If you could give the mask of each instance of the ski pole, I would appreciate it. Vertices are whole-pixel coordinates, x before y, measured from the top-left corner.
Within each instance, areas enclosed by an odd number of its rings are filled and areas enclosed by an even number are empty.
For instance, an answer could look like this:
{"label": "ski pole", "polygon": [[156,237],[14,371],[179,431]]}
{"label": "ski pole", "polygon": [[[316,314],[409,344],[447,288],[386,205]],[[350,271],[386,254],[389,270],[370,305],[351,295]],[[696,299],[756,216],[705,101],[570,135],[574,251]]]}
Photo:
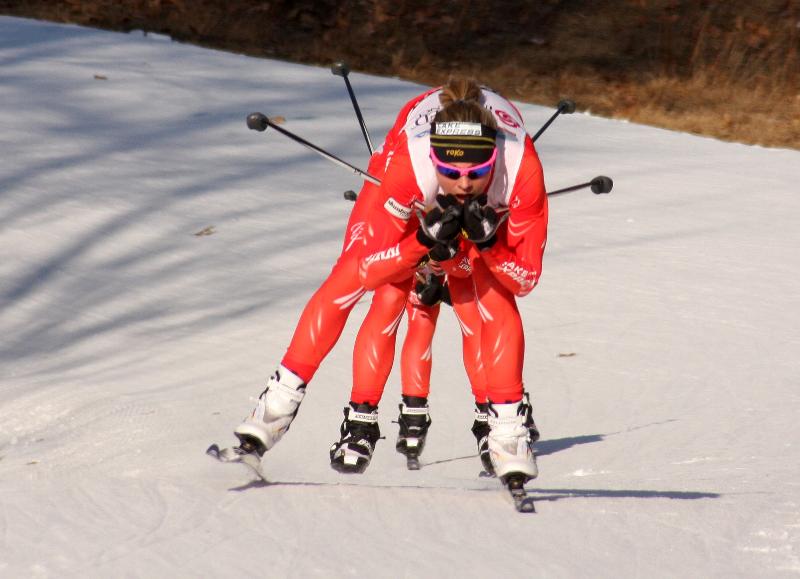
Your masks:
{"label": "ski pole", "polygon": [[[337,62],[331,68],[332,74],[343,77],[364,137],[365,139],[371,156],[373,152],[371,140],[355,96],[348,78],[349,69],[345,62]],[[559,114],[570,114],[574,112],[576,107],[574,101],[567,99],[562,99],[557,106],[557,110],[532,138],[532,141],[536,141],[552,123]],[[357,194],[351,190],[344,191],[344,199],[353,202],[357,199]],[[548,195],[555,195],[568,192],[565,190],[548,193]],[[610,191],[613,184],[609,186],[609,191],[596,191],[596,193],[606,193]],[[579,189],[590,184],[585,184],[575,187]],[[575,189],[569,188],[569,192]]]}
{"label": "ski pole", "polygon": [[609,193],[613,187],[613,180],[606,176],[598,176],[588,182],[546,193],[549,196],[554,196],[574,191],[588,187],[590,187],[594,194],[602,194]]}
{"label": "ski pole", "polygon": [[365,171],[356,167],[289,131],[277,125],[266,116],[258,111],[247,115],[247,125],[249,129],[261,132],[265,131],[267,127],[271,127],[280,133],[300,144],[310,149],[337,165],[347,169],[354,173],[375,184],[380,186],[380,181]]}
{"label": "ski pole", "polygon": [[[589,182],[584,183],[550,192],[547,193],[548,196],[554,196],[582,189],[586,187],[590,187],[594,194],[600,194],[609,193],[613,188],[613,180],[605,176],[597,176]],[[357,195],[353,190],[344,191],[344,199],[350,201],[356,201]]]}
{"label": "ski pole", "polygon": [[534,143],[541,135],[560,114],[570,114],[574,112],[576,107],[574,101],[567,99],[562,99],[558,104],[555,112],[550,118],[537,132],[531,139]]}
{"label": "ski pole", "polygon": [[363,135],[365,139],[370,156],[372,156],[374,149],[364,120],[353,90],[348,77],[350,70],[346,63],[342,62],[336,62],[331,68],[332,74],[339,76],[343,78]]}
{"label": "ski pole", "polygon": [[[247,128],[261,132],[265,131],[267,127],[271,127],[291,139],[312,150],[337,165],[351,171],[376,185],[380,185],[381,181],[365,171],[346,162],[317,146],[272,122],[269,118],[261,113],[256,112],[247,116]],[[609,193],[613,187],[613,180],[606,176],[597,176],[588,182],[560,189],[555,191],[547,192],[547,196],[554,196],[590,187],[593,193],[598,194]],[[345,200],[355,201],[358,195],[349,190],[344,193]]]}

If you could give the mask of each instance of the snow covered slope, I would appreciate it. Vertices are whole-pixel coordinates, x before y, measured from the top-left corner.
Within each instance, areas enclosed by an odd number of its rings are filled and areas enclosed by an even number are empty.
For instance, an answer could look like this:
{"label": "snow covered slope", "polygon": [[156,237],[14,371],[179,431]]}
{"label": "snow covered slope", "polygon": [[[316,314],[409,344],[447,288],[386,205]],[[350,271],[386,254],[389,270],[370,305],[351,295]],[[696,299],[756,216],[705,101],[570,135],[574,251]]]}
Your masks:
{"label": "snow covered slope", "polygon": [[[349,391],[350,351],[367,299],[357,307],[342,338],[316,377],[290,433],[265,459],[274,486],[258,483],[243,467],[216,464],[202,453],[211,441],[227,443],[287,345],[300,310],[336,259],[349,209],[341,191],[359,188],[357,179],[277,134],[247,131],[244,116],[255,110],[286,117],[286,127],[358,165],[366,166],[366,150],[341,80],[327,70],[210,51],[140,34],[120,34],[0,17],[0,577],[784,577],[800,575],[800,330],[800,152],[743,146],[583,115],[561,117],[537,142],[550,190],[609,174],[617,184],[611,196],[596,197],[585,191],[551,199],[551,228],[542,283],[520,306],[527,329],[526,379],[541,432],[536,515],[517,515],[495,481],[478,478],[469,390],[460,359],[458,329],[449,310],[443,311],[434,347],[433,424],[421,471],[409,472],[393,448],[399,385],[393,374],[382,405],[381,427],[386,436],[366,474],[347,477],[330,470],[327,459]],[[423,88],[398,80],[351,75],[374,140],[379,142],[403,102]],[[547,107],[521,106],[531,132],[550,116]]]}

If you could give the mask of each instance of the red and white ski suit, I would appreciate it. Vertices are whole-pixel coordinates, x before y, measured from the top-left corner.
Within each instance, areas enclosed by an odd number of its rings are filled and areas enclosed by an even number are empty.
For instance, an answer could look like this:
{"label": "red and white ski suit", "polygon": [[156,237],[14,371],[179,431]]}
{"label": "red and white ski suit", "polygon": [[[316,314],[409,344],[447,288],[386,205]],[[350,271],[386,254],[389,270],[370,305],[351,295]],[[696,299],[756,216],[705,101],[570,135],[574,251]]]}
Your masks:
{"label": "red and white ski suit", "polygon": [[[409,309],[410,326],[404,350],[403,394],[426,397],[430,370],[430,343],[439,309],[407,301],[418,265],[429,251],[415,237],[419,222],[415,211],[432,207],[439,189],[430,156],[429,127],[438,109],[440,89],[434,89],[409,101],[400,112],[381,149],[370,160],[368,171],[383,181],[380,187],[366,182],[350,215],[342,253],[331,273],[306,306],[282,363],[308,382],[339,336],[351,309],[366,291],[375,290],[372,305],[359,331],[354,350],[352,402],[378,403],[393,363],[396,333],[405,308]],[[546,238],[547,204],[541,165],[517,109],[507,100],[484,87],[481,103],[495,114],[498,122],[498,156],[488,190],[488,204],[500,213],[509,212],[509,217],[498,230],[496,244],[482,251],[464,239],[458,256],[440,264],[447,274],[453,306],[462,329],[465,365],[476,401],[507,402],[521,399],[524,334],[514,297],[528,294],[538,282]]]}

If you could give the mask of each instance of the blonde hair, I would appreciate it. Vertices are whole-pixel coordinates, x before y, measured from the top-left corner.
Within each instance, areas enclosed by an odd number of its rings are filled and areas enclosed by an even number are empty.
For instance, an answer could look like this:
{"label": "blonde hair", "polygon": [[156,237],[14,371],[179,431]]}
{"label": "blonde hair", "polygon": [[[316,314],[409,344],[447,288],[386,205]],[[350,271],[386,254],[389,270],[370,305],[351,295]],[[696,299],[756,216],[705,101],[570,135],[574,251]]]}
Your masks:
{"label": "blonde hair", "polygon": [[493,114],[480,104],[481,90],[477,81],[463,77],[450,77],[443,87],[439,97],[442,109],[438,111],[434,118],[434,122],[478,122],[497,130],[497,124]]}

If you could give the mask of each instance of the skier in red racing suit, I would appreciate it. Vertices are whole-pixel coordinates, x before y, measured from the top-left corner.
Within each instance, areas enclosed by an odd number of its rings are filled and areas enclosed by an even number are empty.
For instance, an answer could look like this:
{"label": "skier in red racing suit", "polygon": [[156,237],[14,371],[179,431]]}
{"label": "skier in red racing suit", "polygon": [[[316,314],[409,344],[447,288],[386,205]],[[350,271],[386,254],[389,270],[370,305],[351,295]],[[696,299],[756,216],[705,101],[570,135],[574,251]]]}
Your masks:
{"label": "skier in red racing suit", "polygon": [[[377,408],[393,359],[395,333],[420,266],[427,264],[447,274],[450,297],[464,337],[464,360],[476,402],[476,418],[473,429],[484,466],[501,477],[516,473],[530,479],[538,475],[532,443],[538,436],[522,381],[524,335],[515,297],[527,295],[538,282],[546,238],[547,204],[541,165],[517,109],[502,96],[471,81],[453,79],[444,87],[427,92],[406,104],[381,149],[370,159],[369,172],[383,180],[379,188],[366,183],[350,218],[342,253],[329,277],[306,306],[288,351],[253,412],[235,431],[242,442],[253,444],[262,452],[271,448],[288,428],[305,393],[305,386],[340,334],[350,309],[367,290],[375,290],[372,306],[358,334],[354,350],[353,387],[339,441],[331,447],[331,466],[343,472],[361,472],[368,465],[378,438]],[[404,452],[403,423],[428,429],[427,390],[415,397],[404,380],[398,449]],[[428,341],[438,311],[423,308],[430,331],[421,333]]]}

